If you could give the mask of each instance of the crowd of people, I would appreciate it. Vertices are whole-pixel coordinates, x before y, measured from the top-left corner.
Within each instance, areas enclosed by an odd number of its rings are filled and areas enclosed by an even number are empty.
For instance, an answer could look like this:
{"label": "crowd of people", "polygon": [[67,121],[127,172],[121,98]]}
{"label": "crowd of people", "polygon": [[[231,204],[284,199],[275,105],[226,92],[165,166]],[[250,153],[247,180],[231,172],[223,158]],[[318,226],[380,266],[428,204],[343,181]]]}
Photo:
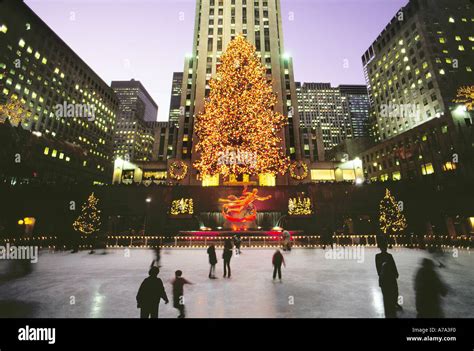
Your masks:
{"label": "crowd of people", "polygon": [[[158,276],[160,272],[159,263],[160,265],[161,252],[159,246],[155,250],[155,259],[153,260],[148,273],[148,277],[143,281],[136,296],[137,306],[140,310],[140,318],[158,318],[159,306],[162,299],[168,305],[169,300],[164,287],[163,281]],[[180,269],[175,272],[175,277],[172,282],[173,298],[173,307],[177,309],[179,313],[178,318],[185,318],[185,310],[184,285],[193,284],[183,277],[183,273]],[[229,239],[224,240],[224,246],[222,255],[223,263],[224,278],[231,278],[231,269],[230,262],[235,250],[236,255],[241,255],[241,242],[240,237],[235,236],[233,241]],[[278,275],[280,282],[282,279],[281,267],[286,264],[283,256],[280,250],[276,250],[272,259],[272,263],[274,267],[273,276],[274,281]],[[215,273],[218,260],[215,245],[211,244],[207,250],[210,267],[209,275],[209,279],[217,279]]]}
{"label": "crowd of people", "polygon": [[[448,291],[447,286],[443,283],[435,269],[435,263],[430,259],[424,257],[414,279],[415,299],[417,318],[440,318],[445,317],[441,306],[442,298]],[[403,311],[399,298],[398,282],[399,274],[394,258],[388,251],[388,243],[384,240],[379,240],[380,253],[375,255],[375,265],[383,298],[384,313],[386,318],[397,318],[398,312]],[[155,248],[155,257],[149,270],[149,276],[142,282],[136,298],[141,318],[157,318],[161,299],[168,305],[169,301],[162,281],[159,277],[160,249]],[[184,278],[182,270],[177,270],[172,282],[173,300],[173,307],[177,309],[179,313],[178,318],[185,318],[184,285],[193,284]],[[231,260],[234,255],[241,255],[241,238],[236,236],[233,240],[225,239],[222,253],[223,267],[223,278],[231,279]],[[282,266],[287,266],[281,250],[276,250],[272,257],[273,273],[273,281],[277,278],[282,281]],[[207,249],[207,253],[210,267],[208,279],[216,279],[216,266],[218,262],[215,244],[211,244]],[[284,251],[291,249],[288,238],[284,238],[282,247]],[[439,267],[445,267],[440,262]]]}

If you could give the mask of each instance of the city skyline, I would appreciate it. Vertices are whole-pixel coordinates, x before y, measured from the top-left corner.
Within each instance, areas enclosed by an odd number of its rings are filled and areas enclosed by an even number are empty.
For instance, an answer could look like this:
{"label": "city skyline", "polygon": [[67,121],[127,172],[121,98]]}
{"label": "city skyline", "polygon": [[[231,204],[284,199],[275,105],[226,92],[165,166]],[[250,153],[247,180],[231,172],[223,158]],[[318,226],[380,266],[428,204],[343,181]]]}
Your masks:
{"label": "city skyline", "polygon": [[[27,0],[27,4],[108,84],[115,80],[140,80],[159,106],[159,121],[168,120],[172,78],[173,72],[181,72],[186,54],[192,51],[192,34],[194,27],[195,1],[143,0],[136,2],[120,1],[111,10],[109,1],[98,2],[66,0],[49,0],[45,1]],[[341,84],[365,84],[361,60],[361,56],[400,7],[406,5],[407,0],[391,0],[387,1],[371,0],[358,1],[346,0],[331,2],[327,0],[310,1],[306,0],[282,0],[282,12],[285,49],[293,57],[296,81],[307,82],[329,82],[334,86]],[[313,38],[318,47],[307,48],[307,37]],[[84,38],[97,38],[93,42]],[[327,40],[329,32],[333,40]],[[119,27],[120,22],[129,24]],[[164,32],[161,28],[171,28]]]}

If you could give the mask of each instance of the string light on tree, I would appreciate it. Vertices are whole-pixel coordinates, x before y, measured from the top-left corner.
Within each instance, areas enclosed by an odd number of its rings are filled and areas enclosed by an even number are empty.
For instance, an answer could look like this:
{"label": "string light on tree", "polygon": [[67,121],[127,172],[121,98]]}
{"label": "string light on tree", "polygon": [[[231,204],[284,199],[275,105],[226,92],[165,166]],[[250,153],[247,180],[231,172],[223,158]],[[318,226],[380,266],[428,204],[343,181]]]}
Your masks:
{"label": "string light on tree", "polygon": [[387,188],[384,198],[380,201],[379,210],[380,210],[379,219],[380,227],[383,233],[387,235],[391,235],[400,233],[405,230],[407,226],[406,219],[394,197]]}
{"label": "string light on tree", "polygon": [[20,100],[16,99],[12,99],[5,104],[4,105],[0,104],[0,123],[4,123],[8,119],[10,124],[14,126],[18,126],[20,122],[25,121],[27,111],[24,107]]}
{"label": "string light on tree", "polygon": [[[210,94],[205,103],[204,111],[196,117],[196,133],[198,140],[196,147],[199,156],[194,166],[199,172],[199,179],[220,174],[226,177],[233,175],[285,174],[289,165],[289,160],[282,147],[282,140],[279,135],[281,130],[286,124],[286,118],[273,110],[277,100],[272,88],[271,82],[267,81],[265,68],[256,54],[255,47],[246,40],[243,36],[239,34],[228,46],[220,61],[217,72],[217,77],[210,81]],[[253,162],[219,162],[221,155],[227,153],[237,153],[247,155],[254,155]]]}
{"label": "string light on tree", "polygon": [[457,92],[457,98],[453,102],[465,104],[467,111],[471,111],[474,110],[474,85],[470,85],[472,86],[464,86],[459,88]]}
{"label": "string light on tree", "polygon": [[98,199],[93,192],[88,198],[88,199],[82,206],[81,213],[78,218],[74,221],[73,226],[74,230],[82,234],[89,235],[93,234],[99,231],[101,224],[101,212],[97,207],[99,199]]}

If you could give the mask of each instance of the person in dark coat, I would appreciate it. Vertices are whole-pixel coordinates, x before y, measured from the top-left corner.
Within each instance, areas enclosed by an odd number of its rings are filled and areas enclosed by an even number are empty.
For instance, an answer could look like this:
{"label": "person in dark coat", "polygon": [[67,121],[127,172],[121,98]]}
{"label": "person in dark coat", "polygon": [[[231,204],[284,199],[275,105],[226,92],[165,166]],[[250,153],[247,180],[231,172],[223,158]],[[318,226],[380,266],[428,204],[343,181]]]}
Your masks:
{"label": "person in dark coat", "polygon": [[240,255],[241,253],[241,239],[239,235],[235,235],[233,239],[235,248],[236,248],[236,255]]}
{"label": "person in dark coat", "polygon": [[275,254],[274,254],[272,259],[272,263],[274,267],[273,274],[273,280],[277,279],[276,278],[277,272],[280,282],[282,278],[281,269],[282,263],[286,268],[286,264],[283,256],[280,250],[276,250]]}
{"label": "person in dark coat", "polygon": [[163,283],[161,279],[157,277],[160,271],[158,267],[152,266],[149,271],[149,276],[142,283],[139,289],[138,293],[136,297],[137,303],[137,307],[141,309],[140,318],[158,318],[159,306],[160,300],[163,299],[167,305],[169,302],[167,295],[164,288]]}
{"label": "person in dark coat", "polygon": [[380,245],[381,252],[375,256],[376,269],[379,277],[379,285],[382,291],[384,302],[385,318],[396,318],[396,311],[399,307],[398,302],[398,287],[397,280],[399,275],[393,256],[387,252],[387,243],[383,241]]}
{"label": "person in dark coat", "polygon": [[175,278],[172,283],[173,289],[173,305],[179,312],[178,318],[185,318],[185,313],[184,292],[184,284],[193,284],[182,277],[182,271],[178,269],[175,273]]}
{"label": "person in dark coat", "polygon": [[230,263],[232,256],[233,247],[232,242],[230,239],[226,239],[224,243],[224,248],[222,257],[224,262],[224,278],[228,277],[229,279],[231,276],[231,272]]}
{"label": "person in dark coat", "polygon": [[216,279],[215,274],[215,266],[217,263],[217,257],[214,244],[211,244],[207,250],[207,253],[209,257],[210,269],[209,274],[209,278],[212,279]]}
{"label": "person in dark coat", "polygon": [[441,280],[435,270],[433,261],[429,259],[425,258],[422,261],[421,267],[418,271],[415,278],[415,287],[416,300],[417,318],[443,318],[444,314],[442,310],[441,301],[441,296],[446,296],[448,289],[446,285]]}

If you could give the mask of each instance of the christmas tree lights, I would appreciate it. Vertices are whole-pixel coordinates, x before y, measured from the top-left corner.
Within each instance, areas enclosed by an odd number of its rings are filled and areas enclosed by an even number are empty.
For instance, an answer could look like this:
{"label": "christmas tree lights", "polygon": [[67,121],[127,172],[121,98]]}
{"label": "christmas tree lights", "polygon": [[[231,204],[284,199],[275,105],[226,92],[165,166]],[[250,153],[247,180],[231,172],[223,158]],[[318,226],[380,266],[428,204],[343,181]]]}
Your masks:
{"label": "christmas tree lights", "polygon": [[88,198],[87,202],[84,203],[82,207],[81,213],[78,218],[74,221],[73,226],[74,230],[82,234],[89,235],[93,234],[99,231],[101,224],[100,211],[97,207],[99,199],[98,199],[93,192]]}
{"label": "christmas tree lights", "polygon": [[459,103],[463,103],[468,111],[472,111],[474,108],[474,86],[463,86],[458,89],[457,93],[457,97],[454,101],[454,102]]}
{"label": "christmas tree lights", "polygon": [[[289,165],[289,160],[283,149],[280,134],[283,127],[287,124],[286,119],[283,115],[273,110],[277,100],[273,92],[271,83],[267,81],[265,68],[256,54],[254,46],[240,35],[228,44],[226,52],[222,55],[215,79],[210,80],[210,94],[205,103],[204,111],[196,117],[196,133],[198,140],[196,147],[199,156],[194,166],[199,172],[199,179],[220,174],[226,177],[233,175],[285,174]],[[253,155],[252,162],[220,162],[222,155],[231,153]]]}
{"label": "christmas tree lights", "polygon": [[406,229],[407,225],[405,217],[401,211],[399,205],[396,201],[394,197],[387,188],[384,198],[381,201],[379,207],[380,211],[379,218],[380,227],[383,233],[387,235],[390,235],[399,233]]}

